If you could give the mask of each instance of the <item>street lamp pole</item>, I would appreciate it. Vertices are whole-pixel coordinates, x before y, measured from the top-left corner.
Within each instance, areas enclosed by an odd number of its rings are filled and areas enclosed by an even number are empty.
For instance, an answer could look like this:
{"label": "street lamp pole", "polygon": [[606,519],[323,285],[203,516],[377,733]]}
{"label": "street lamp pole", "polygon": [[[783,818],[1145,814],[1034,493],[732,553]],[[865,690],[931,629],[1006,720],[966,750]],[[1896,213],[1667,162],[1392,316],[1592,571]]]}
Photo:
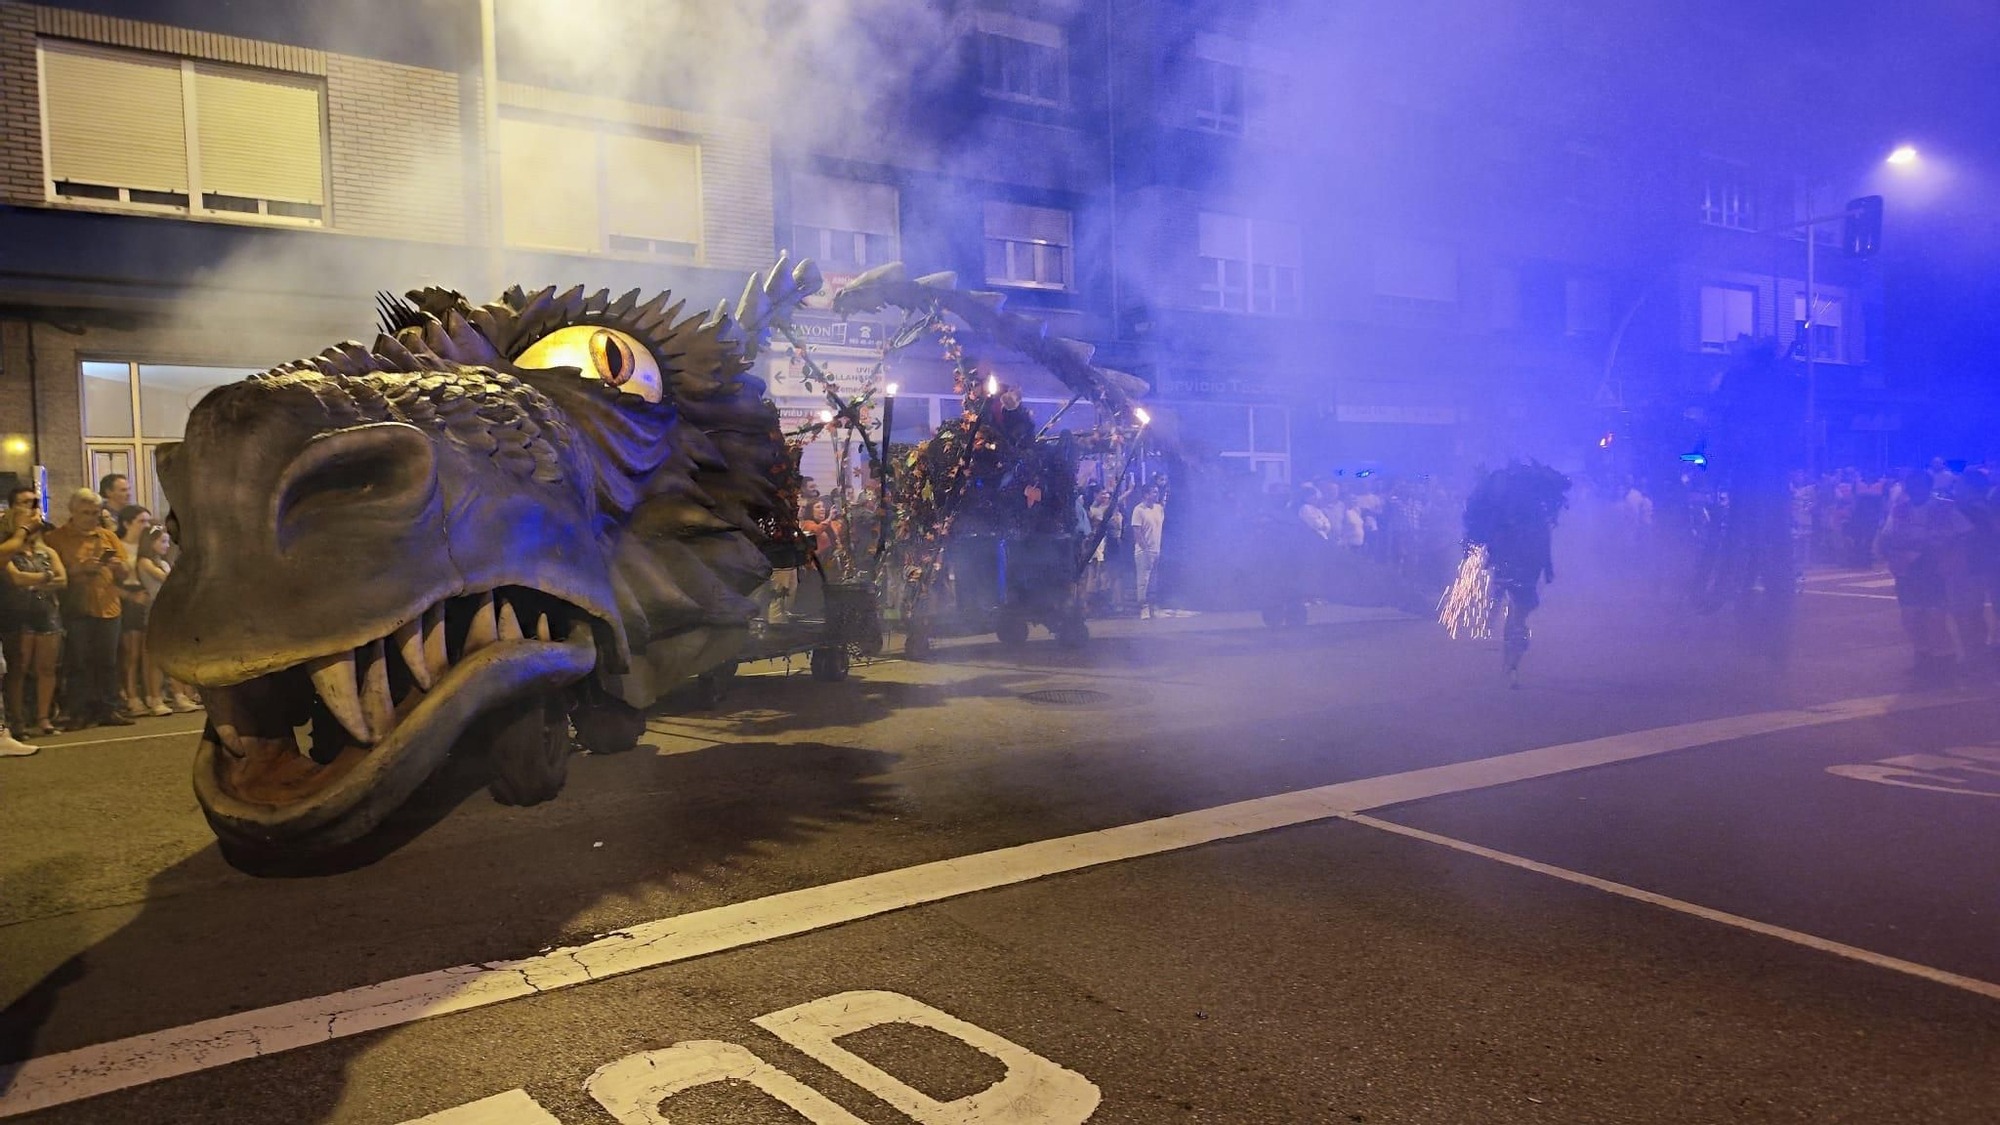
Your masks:
{"label": "street lamp pole", "polygon": [[1817,319],[1818,307],[1816,303],[1815,276],[1817,225],[1806,228],[1805,298],[1804,339],[1806,374],[1806,394],[1805,411],[1807,444],[1806,455],[1806,473],[1809,481],[1816,482],[1818,478],[1819,431],[1816,407],[1816,349],[1813,337],[1813,327]]}
{"label": "street lamp pole", "polygon": [[495,0],[479,0],[481,44],[481,92],[487,229],[486,234],[486,290],[488,294],[497,294],[505,283],[500,159],[499,104],[495,18]]}

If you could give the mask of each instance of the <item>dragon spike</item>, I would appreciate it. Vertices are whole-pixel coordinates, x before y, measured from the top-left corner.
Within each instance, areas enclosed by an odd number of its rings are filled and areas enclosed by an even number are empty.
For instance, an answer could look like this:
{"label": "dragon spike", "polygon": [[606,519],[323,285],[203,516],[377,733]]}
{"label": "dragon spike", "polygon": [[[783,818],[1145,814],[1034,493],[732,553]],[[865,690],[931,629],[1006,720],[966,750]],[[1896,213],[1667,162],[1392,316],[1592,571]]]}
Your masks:
{"label": "dragon spike", "polygon": [[942,271],[923,276],[916,279],[916,285],[933,288],[955,289],[957,285],[957,276],[955,272],[949,271]]}
{"label": "dragon spike", "polygon": [[400,341],[391,335],[384,333],[378,335],[372,346],[372,351],[398,368],[406,370],[414,369],[419,366],[417,360]]}
{"label": "dragon spike", "polygon": [[965,293],[966,298],[985,308],[990,312],[999,312],[1006,303],[1007,295],[999,292],[981,290]]}
{"label": "dragon spike", "polygon": [[517,307],[525,302],[528,297],[520,285],[516,284],[507,288],[501,295],[502,302]]}
{"label": "dragon spike", "polygon": [[610,305],[611,297],[608,288],[599,290],[585,299],[584,306],[585,311],[595,313],[603,312]]}
{"label": "dragon spike", "polygon": [[870,285],[902,282],[906,280],[906,271],[902,262],[898,261],[888,263],[869,269],[848,283],[849,288],[862,288]]}
{"label": "dragon spike", "polygon": [[511,310],[489,306],[482,306],[473,310],[468,314],[468,318],[476,329],[489,340],[500,340],[503,335],[503,316],[511,318]]}
{"label": "dragon spike", "polygon": [[633,308],[637,304],[640,293],[640,289],[634,288],[620,297],[607,308],[605,312],[608,316],[621,319],[629,315]]}
{"label": "dragon spike", "polygon": [[1059,337],[1053,342],[1061,349],[1077,362],[1083,364],[1087,364],[1096,351],[1095,346],[1081,341],[1065,337]]}
{"label": "dragon spike", "polygon": [[444,328],[452,346],[449,357],[460,362],[471,363],[483,362],[484,356],[483,340],[465,317],[456,308],[448,311],[444,319]]}
{"label": "dragon spike", "polygon": [[817,266],[809,259],[801,259],[791,273],[792,284],[800,291],[801,296],[809,296],[820,291],[824,284],[823,278]]}
{"label": "dragon spike", "polygon": [[561,308],[566,315],[573,315],[579,310],[583,303],[585,290],[583,286],[579,284],[564,292],[555,299],[555,303]]}

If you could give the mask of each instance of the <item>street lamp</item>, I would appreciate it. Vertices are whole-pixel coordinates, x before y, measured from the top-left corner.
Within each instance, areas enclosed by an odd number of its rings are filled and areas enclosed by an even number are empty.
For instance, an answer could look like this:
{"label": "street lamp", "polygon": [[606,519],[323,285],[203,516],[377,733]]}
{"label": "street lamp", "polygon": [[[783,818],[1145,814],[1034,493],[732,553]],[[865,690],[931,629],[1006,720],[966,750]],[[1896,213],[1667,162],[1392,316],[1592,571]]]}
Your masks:
{"label": "street lamp", "polygon": [[[1817,407],[1816,352],[1813,336],[1818,318],[1816,283],[1816,227],[1831,223],[1871,226],[1878,232],[1881,209],[1881,196],[1869,196],[1849,201],[1840,211],[1810,217],[1792,225],[1804,231],[1806,247],[1805,280],[1805,319],[1801,330],[1806,370],[1806,467],[1809,476],[1816,476],[1820,441]],[[1907,144],[1896,148],[1884,158],[1886,164],[1900,168],[1912,168],[1918,161],[1917,149]],[[1861,256],[1872,255],[1878,247],[1878,236],[1871,235],[1859,241],[1844,236],[1849,254]]]}

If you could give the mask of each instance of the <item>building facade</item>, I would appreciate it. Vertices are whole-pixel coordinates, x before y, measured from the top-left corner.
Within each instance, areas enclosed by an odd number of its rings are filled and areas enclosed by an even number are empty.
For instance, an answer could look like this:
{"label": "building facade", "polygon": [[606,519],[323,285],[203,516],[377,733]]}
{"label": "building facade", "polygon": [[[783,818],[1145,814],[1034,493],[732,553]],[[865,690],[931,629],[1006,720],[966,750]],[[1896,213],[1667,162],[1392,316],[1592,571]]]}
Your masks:
{"label": "building facade", "polygon": [[744,274],[773,260],[769,129],[752,119],[510,80],[503,50],[494,144],[486,144],[476,5],[227,5],[118,3],[0,3],[0,246],[0,473],[46,464],[57,491],[124,472],[142,502],[161,504],[151,458],[160,443],[177,439],[191,405],[211,386],[368,331],[372,293],[437,284],[484,296],[512,283],[677,290],[703,308],[740,291]]}
{"label": "building facade", "polygon": [[[917,46],[928,65],[857,92],[852,42],[901,27],[809,45],[829,54],[742,78],[782,96],[722,100],[652,65],[617,83],[506,24],[498,30],[497,133],[486,136],[476,5],[447,3],[218,6],[187,0],[0,0],[0,473],[46,463],[61,489],[119,470],[157,501],[149,459],[205,388],[366,330],[373,291],[439,284],[477,295],[513,283],[674,289],[706,306],[782,250],[815,259],[834,283],[889,260],[993,292],[1095,348],[1096,362],[1143,376],[1207,453],[1267,483],[1341,471],[1441,472],[1521,453],[1565,461],[1601,444],[1679,442],[1742,334],[1793,344],[1809,320],[1826,463],[1880,466],[1899,455],[1921,390],[1895,374],[1876,269],[1818,244],[1813,309],[1806,308],[1805,243],[1792,221],[1842,203],[1839,145],[1744,108],[1742,82],[1687,80],[1687,62],[1726,40],[1726,28],[1631,27],[1618,34],[1659,38],[1652,66],[1638,65],[1593,5],[1543,0],[1536,15],[1459,31],[1480,45],[1477,65],[1438,56],[1435,35],[1383,12],[1339,22],[1203,0],[937,0]],[[803,378],[807,351],[846,393],[897,383],[896,438],[913,441],[958,406],[940,349],[913,348],[884,369],[895,312],[849,321],[809,309],[761,369],[791,424],[810,424],[827,403]],[[1019,387],[1045,418],[1065,406],[1066,392],[1011,356],[986,355],[979,370]],[[808,451],[809,473],[837,472],[830,443]]]}

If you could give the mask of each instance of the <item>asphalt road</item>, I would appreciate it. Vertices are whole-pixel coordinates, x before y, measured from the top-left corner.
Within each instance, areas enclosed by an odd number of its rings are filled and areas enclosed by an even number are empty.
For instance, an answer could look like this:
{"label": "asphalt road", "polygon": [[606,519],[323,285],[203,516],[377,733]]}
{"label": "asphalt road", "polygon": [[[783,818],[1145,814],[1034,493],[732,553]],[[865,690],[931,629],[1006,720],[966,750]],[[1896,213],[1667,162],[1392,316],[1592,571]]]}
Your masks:
{"label": "asphalt road", "polygon": [[1494,649],[1391,612],[1319,607],[1309,628],[1277,634],[1237,615],[1107,623],[1087,653],[962,642],[933,664],[872,663],[843,685],[762,668],[716,713],[660,714],[638,753],[577,759],[562,798],[529,810],[494,805],[469,765],[437,779],[362,866],[281,877],[244,875],[222,862],[191,798],[189,719],[50,740],[41,756],[0,764],[0,1059],[30,1060],[0,1082],[0,1111],[49,1122],[332,1122],[455,1125],[752,1122],[1991,1122],[2000,1114],[2000,757],[1992,683],[1915,684],[1880,576],[1822,575],[1808,584],[1789,668],[1739,658],[1732,625],[1633,595],[1553,587],[1520,690],[1505,688]]}

